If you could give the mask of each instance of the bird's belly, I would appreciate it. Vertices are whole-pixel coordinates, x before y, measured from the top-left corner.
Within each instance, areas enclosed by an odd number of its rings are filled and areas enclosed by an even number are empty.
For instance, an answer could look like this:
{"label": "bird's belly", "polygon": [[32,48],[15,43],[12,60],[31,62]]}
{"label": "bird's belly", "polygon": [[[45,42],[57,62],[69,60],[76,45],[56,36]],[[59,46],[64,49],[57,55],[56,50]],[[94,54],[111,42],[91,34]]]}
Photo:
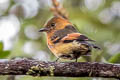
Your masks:
{"label": "bird's belly", "polygon": [[54,50],[51,48],[49,48],[53,50],[50,50],[53,52],[56,57],[58,57],[66,59],[75,59],[79,57],[81,56],[79,55],[87,55],[88,53],[88,49],[90,52],[91,50],[89,50],[89,48],[90,47],[86,45],[75,41],[74,42],[68,43],[63,43],[65,44],[61,43],[57,44],[54,46]]}

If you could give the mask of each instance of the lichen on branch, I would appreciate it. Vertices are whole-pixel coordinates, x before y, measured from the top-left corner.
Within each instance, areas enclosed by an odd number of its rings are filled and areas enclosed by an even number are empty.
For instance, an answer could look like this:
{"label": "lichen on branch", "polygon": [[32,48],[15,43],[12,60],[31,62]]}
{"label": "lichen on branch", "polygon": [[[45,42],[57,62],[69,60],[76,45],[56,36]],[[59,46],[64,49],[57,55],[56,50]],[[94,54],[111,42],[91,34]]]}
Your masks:
{"label": "lichen on branch", "polygon": [[96,77],[113,78],[120,78],[120,65],[118,64],[99,63],[97,62],[91,63],[93,62],[47,62],[35,60],[25,59],[21,59],[17,60],[4,60],[6,61],[0,60],[0,75],[23,75],[40,76],[46,76],[63,77]]}

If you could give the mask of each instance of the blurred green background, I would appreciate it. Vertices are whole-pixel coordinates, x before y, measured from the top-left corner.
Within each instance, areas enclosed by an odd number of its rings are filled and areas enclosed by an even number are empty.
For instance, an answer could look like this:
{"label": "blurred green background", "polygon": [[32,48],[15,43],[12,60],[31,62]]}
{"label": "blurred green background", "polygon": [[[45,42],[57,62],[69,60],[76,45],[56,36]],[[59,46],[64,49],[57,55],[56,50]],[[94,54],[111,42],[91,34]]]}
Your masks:
{"label": "blurred green background", "polygon": [[[51,18],[53,14],[50,10],[51,6],[52,8],[51,0],[0,0],[0,59],[6,59],[18,58],[23,57],[32,58],[45,61],[54,61],[56,58],[49,50],[46,43],[46,37],[44,33],[39,33],[38,30],[43,27],[43,26],[47,20]],[[90,38],[96,40],[96,44],[100,46],[103,49],[99,51],[97,50],[93,50],[92,55],[91,57],[83,57],[79,58],[79,62],[82,61],[98,62],[115,63],[120,63],[120,0],[58,0],[64,7],[67,11],[69,14],[69,18],[72,23],[75,24],[81,33],[86,35]],[[116,79],[98,78],[69,78],[63,77],[65,78],[53,77],[41,77],[21,76],[15,76],[15,80],[62,80],[60,79],[67,80],[114,80]],[[0,76],[0,80],[11,80],[7,78],[10,76]]]}

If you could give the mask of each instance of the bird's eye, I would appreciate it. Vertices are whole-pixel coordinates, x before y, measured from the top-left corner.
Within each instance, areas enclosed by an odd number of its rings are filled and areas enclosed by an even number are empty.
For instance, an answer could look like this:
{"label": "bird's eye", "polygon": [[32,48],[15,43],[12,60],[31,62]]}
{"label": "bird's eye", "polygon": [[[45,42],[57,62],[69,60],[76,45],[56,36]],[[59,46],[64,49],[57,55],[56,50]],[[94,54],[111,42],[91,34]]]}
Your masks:
{"label": "bird's eye", "polygon": [[51,26],[54,27],[55,25],[55,23],[51,23]]}

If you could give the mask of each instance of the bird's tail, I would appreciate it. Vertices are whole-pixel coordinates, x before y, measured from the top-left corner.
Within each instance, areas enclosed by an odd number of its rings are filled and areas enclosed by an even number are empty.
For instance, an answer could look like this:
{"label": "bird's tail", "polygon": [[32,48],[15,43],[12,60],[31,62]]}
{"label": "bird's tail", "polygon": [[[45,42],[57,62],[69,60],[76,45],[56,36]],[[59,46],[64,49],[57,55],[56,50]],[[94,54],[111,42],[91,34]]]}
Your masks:
{"label": "bird's tail", "polygon": [[101,50],[101,48],[94,44],[91,44],[92,47],[96,49]]}

